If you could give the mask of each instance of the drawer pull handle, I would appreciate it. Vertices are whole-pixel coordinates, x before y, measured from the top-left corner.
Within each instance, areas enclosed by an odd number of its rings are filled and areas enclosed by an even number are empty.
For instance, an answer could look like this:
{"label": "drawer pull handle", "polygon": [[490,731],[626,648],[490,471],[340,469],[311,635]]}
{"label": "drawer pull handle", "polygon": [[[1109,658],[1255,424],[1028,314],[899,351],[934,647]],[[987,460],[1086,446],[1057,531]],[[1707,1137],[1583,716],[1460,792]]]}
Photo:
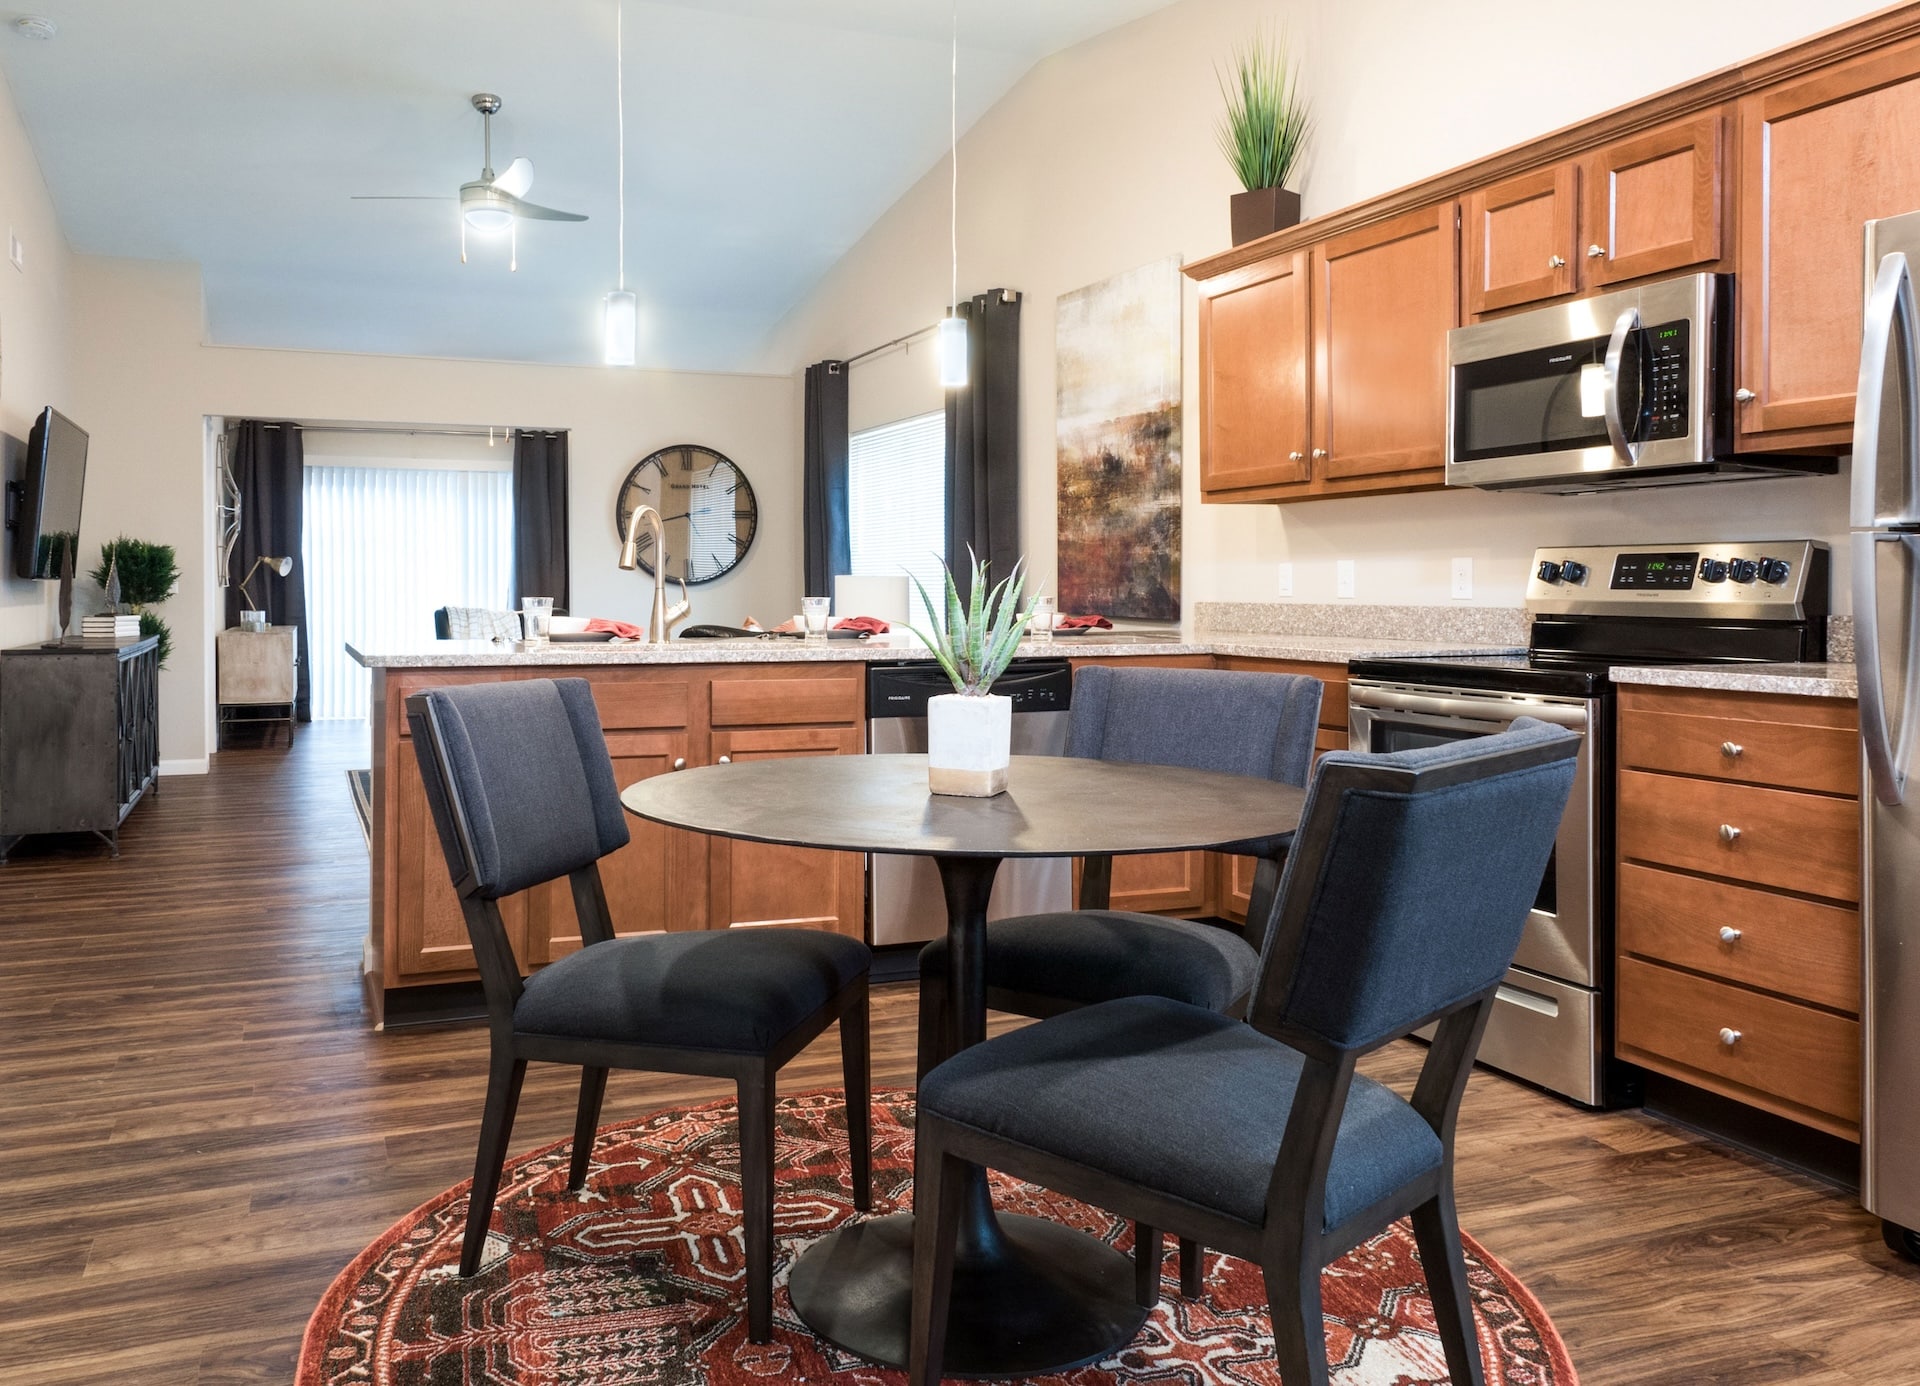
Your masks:
{"label": "drawer pull handle", "polygon": [[1738,942],[1743,935],[1741,930],[1730,926],[1722,926],[1719,930],[1719,938],[1723,943],[1730,944]]}
{"label": "drawer pull handle", "polygon": [[1305,459],[1305,453],[1299,450],[1289,451],[1288,460],[1296,463]]}
{"label": "drawer pull handle", "polygon": [[1587,249],[1586,253],[1589,258],[1602,258],[1606,253],[1605,248],[1598,244],[1590,244]]}
{"label": "drawer pull handle", "polygon": [[1744,747],[1740,744],[1729,740],[1722,743],[1721,749],[1724,755],[1730,759],[1736,759],[1744,753]]}
{"label": "drawer pull handle", "polygon": [[732,763],[730,755],[720,755],[717,760],[717,764],[721,764],[723,765]]}
{"label": "drawer pull handle", "polygon": [[1731,1046],[1737,1043],[1742,1038],[1742,1034],[1739,1030],[1723,1027],[1719,1031],[1720,1042],[1724,1045]]}
{"label": "drawer pull handle", "polygon": [[1741,835],[1741,829],[1735,826],[1723,823],[1719,828],[1719,835],[1722,841],[1731,844],[1737,841]]}
{"label": "drawer pull handle", "polygon": [[1555,254],[1550,256],[1549,265],[1551,269],[1557,269],[1566,266],[1566,260],[1560,255]]}
{"label": "drawer pull handle", "polygon": [[684,769],[686,765],[685,757],[676,758],[672,763],[672,770],[677,771]]}

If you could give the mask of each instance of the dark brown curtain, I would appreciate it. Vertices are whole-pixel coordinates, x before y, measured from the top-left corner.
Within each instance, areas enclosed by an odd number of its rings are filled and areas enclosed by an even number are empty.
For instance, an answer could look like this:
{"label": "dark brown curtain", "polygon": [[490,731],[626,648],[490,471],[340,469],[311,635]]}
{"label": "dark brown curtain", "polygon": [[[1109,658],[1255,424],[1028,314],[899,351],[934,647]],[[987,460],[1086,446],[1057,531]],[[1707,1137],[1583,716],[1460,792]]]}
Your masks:
{"label": "dark brown curtain", "polygon": [[849,451],[848,371],[843,361],[824,361],[807,367],[805,379],[803,545],[804,593],[810,595],[832,595],[832,577],[850,572]]}
{"label": "dark brown curtain", "polygon": [[239,494],[240,526],[231,561],[226,596],[226,625],[237,625],[240,611],[250,606],[239,586],[261,555],[292,557],[292,571],[284,578],[266,568],[254,574],[246,587],[272,624],[296,626],[297,671],[295,716],[298,721],[310,721],[309,632],[306,616],[304,556],[302,552],[304,476],[303,438],[298,424],[245,419],[232,426],[232,470]]}
{"label": "dark brown curtain", "polygon": [[568,509],[568,433],[562,432],[514,431],[513,484],[514,553],[511,599],[516,610],[524,596],[552,596],[557,612],[570,613],[570,555]]}
{"label": "dark brown curtain", "polygon": [[947,393],[946,420],[948,559],[964,598],[968,595],[965,568],[969,548],[988,565],[990,582],[1009,576],[1020,555],[1018,510],[1020,297],[1016,290],[996,289],[957,306],[959,315],[968,320],[969,384]]}

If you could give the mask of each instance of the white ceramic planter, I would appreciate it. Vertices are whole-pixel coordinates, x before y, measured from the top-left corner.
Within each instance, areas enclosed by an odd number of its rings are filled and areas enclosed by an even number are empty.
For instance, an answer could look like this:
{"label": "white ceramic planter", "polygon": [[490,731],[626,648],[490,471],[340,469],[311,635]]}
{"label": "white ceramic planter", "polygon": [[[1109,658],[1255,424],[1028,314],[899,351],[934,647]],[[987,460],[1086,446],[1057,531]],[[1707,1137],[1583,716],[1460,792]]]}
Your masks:
{"label": "white ceramic planter", "polygon": [[968,797],[990,797],[1006,791],[1010,758],[1012,700],[1004,696],[971,696],[952,694],[933,697],[927,704],[929,780],[932,793]]}

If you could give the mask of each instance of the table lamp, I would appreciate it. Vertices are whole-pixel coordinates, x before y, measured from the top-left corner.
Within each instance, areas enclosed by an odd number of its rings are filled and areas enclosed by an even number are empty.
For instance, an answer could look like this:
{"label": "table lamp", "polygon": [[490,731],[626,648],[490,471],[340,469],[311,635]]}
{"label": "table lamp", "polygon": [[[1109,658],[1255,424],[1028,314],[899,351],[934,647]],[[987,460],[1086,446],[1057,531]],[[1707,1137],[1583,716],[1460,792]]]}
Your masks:
{"label": "table lamp", "polygon": [[285,577],[290,574],[294,562],[291,556],[276,557],[263,555],[256,559],[239,586],[243,596],[251,606],[241,613],[241,626],[246,629],[264,629],[266,624],[266,614],[263,610],[251,607],[253,601],[247,585],[261,568],[265,567],[278,576]]}

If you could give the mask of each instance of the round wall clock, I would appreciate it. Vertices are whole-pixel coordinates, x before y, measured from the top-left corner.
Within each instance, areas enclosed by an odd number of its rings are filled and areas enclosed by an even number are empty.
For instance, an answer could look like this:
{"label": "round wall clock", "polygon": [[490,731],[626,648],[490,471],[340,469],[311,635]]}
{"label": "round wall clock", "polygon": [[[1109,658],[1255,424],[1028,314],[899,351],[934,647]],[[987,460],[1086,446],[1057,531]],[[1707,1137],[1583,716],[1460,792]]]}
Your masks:
{"label": "round wall clock", "polygon": [[[711,582],[738,566],[749,550],[757,529],[757,502],[747,478],[729,458],[702,445],[680,444],[657,450],[640,461],[629,473],[619,491],[616,507],[616,533],[624,540],[628,518],[639,505],[653,506],[663,518],[666,552],[665,577],[691,584]],[[650,574],[655,571],[656,557],[652,537],[643,527],[638,550],[640,565]]]}

